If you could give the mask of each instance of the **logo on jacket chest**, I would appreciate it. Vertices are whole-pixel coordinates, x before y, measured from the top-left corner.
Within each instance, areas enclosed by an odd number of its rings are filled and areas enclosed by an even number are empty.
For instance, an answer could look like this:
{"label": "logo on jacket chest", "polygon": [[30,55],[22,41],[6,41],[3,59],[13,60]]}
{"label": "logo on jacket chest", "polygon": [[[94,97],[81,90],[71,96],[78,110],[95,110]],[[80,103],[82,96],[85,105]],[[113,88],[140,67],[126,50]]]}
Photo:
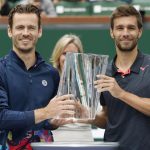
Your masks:
{"label": "logo on jacket chest", "polygon": [[43,86],[47,86],[48,84],[49,83],[45,80],[42,80],[42,84]]}

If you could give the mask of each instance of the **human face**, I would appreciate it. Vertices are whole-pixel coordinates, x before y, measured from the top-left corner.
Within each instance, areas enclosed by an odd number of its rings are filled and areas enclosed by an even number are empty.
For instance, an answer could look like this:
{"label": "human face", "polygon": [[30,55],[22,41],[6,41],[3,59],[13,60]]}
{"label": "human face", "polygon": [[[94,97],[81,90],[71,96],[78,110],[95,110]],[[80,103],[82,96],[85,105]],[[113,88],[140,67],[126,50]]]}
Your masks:
{"label": "human face", "polygon": [[37,18],[36,14],[22,14],[16,13],[13,18],[13,23],[12,28],[8,27],[8,35],[11,39],[12,37],[13,49],[13,50],[17,52],[28,53],[35,50],[35,48],[38,38],[41,37],[42,33],[42,29],[38,27],[38,16]]}
{"label": "human face", "polygon": [[63,52],[60,57],[59,61],[60,67],[61,72],[62,71],[64,64],[66,56],[66,53],[69,52],[75,52],[75,53],[79,52],[78,48],[75,44],[71,43],[67,45],[63,51]]}
{"label": "human face", "polygon": [[125,52],[133,51],[135,48],[137,51],[137,44],[138,40],[141,36],[142,32],[142,29],[139,29],[137,23],[136,17],[134,16],[129,16],[127,17],[120,17],[115,19],[114,22],[114,28],[110,30],[111,37],[114,39],[116,46],[117,50]]}

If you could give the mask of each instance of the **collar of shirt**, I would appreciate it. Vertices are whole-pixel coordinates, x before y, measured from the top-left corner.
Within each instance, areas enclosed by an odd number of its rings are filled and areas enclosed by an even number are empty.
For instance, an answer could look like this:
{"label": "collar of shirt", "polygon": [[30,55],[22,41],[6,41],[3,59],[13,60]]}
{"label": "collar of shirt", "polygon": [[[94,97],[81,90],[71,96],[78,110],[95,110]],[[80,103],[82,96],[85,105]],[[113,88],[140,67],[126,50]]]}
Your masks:
{"label": "collar of shirt", "polygon": [[[142,52],[138,51],[138,55],[137,55],[136,59],[129,70],[126,72],[125,73],[126,75],[132,72],[139,74],[138,73],[140,72],[140,68],[143,62],[144,58],[144,54]],[[111,70],[112,76],[115,76],[117,73],[120,73],[120,71],[118,72],[118,69],[115,64],[116,56],[115,56],[111,63],[111,67],[112,69]]]}
{"label": "collar of shirt", "polygon": [[118,68],[117,72],[121,74],[121,76],[125,76],[130,74],[131,71],[130,68],[126,71],[125,72],[121,70]]}
{"label": "collar of shirt", "polygon": [[[10,55],[9,55],[12,62],[10,62],[10,63],[14,62],[23,68],[27,69],[26,68],[24,63],[13,50],[11,50],[10,53]],[[36,62],[30,69],[35,67],[39,65],[44,62],[45,62],[42,58],[38,52],[34,52],[36,53]]]}

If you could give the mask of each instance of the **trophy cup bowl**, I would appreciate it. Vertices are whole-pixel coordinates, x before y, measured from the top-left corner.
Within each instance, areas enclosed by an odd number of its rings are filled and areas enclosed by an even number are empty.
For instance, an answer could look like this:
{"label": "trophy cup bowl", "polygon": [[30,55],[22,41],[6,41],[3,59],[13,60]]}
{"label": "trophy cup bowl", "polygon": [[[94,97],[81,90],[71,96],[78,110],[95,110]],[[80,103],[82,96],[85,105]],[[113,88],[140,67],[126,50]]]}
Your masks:
{"label": "trophy cup bowl", "polygon": [[105,74],[108,62],[109,55],[100,55],[89,53],[77,53],[67,52],[63,70],[61,76],[58,90],[57,95],[59,96],[67,94],[72,94],[74,95],[74,99],[76,102],[76,112],[74,116],[72,117],[75,119],[94,119],[97,112],[100,107],[100,95],[101,93],[97,91],[94,87],[94,82],[97,78],[96,75],[101,74]]}

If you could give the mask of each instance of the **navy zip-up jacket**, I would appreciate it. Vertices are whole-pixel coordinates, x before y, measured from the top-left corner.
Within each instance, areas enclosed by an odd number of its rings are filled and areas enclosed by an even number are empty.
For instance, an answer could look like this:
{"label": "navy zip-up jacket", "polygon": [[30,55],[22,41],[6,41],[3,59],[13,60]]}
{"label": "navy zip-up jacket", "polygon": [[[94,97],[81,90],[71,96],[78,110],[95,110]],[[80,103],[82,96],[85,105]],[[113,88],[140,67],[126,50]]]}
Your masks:
{"label": "navy zip-up jacket", "polygon": [[[56,95],[58,87],[59,81],[59,75],[57,71],[50,65],[45,62],[36,51],[37,60],[36,64],[27,70],[23,61],[18,57],[14,51],[10,51],[10,53],[4,57],[0,59],[0,133],[3,133],[3,131],[12,131],[14,140],[19,140],[25,135],[26,131],[31,130],[47,129],[51,129],[51,127],[47,120],[42,122],[38,124],[35,124],[34,109],[41,108],[47,105],[52,98]],[[0,137],[0,141],[3,139]]]}

